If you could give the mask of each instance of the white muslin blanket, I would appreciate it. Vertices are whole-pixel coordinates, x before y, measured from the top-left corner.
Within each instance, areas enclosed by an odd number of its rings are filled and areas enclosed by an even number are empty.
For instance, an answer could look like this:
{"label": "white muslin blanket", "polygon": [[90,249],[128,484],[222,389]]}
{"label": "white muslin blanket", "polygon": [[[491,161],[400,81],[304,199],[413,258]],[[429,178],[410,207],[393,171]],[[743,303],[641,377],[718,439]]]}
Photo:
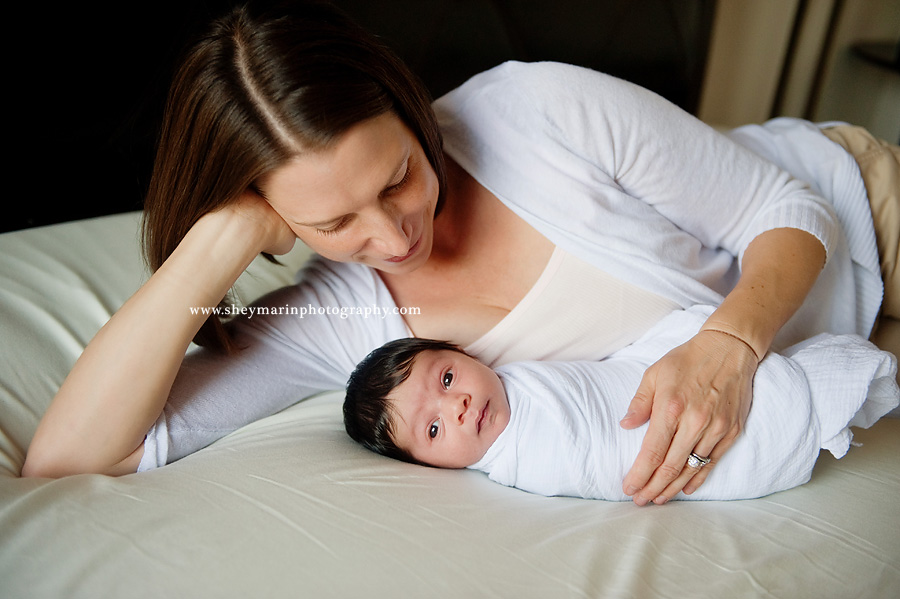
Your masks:
{"label": "white muslin blanket", "polygon": [[[622,481],[635,460],[648,425],[629,431],[618,426],[647,367],[697,332],[713,308],[702,306],[672,313],[631,346],[600,362],[517,362],[496,369],[506,389],[511,409],[511,421],[482,459],[470,468],[486,472],[493,481],[534,493],[611,500],[629,500],[622,490]],[[868,427],[899,404],[900,396],[896,381],[897,359],[859,336],[822,334],[778,354],[768,354],[760,364],[754,380],[752,405],[743,433],[710,474],[702,487],[691,495],[678,494],[675,499],[722,500],[755,498],[807,483],[821,447],[840,458],[847,452],[852,438],[849,426]]]}

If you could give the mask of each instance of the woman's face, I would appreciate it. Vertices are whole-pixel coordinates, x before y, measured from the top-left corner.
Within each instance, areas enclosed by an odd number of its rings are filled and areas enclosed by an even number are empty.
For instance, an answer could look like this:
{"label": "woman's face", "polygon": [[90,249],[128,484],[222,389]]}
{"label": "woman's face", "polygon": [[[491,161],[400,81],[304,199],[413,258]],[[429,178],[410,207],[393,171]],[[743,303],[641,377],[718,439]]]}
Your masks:
{"label": "woman's face", "polygon": [[438,180],[416,137],[394,113],[386,113],[355,125],[325,149],[301,154],[259,180],[257,188],[302,241],[324,257],[341,262],[358,262],[392,274],[411,272],[425,263],[431,252],[433,237],[433,220],[439,192]]}

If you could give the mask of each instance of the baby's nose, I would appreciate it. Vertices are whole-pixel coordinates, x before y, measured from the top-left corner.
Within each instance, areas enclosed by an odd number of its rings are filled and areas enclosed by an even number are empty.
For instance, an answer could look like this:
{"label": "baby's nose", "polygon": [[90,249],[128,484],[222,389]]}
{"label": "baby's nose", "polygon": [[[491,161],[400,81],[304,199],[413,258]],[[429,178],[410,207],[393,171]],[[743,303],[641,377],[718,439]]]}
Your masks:
{"label": "baby's nose", "polygon": [[471,397],[467,394],[460,394],[455,403],[455,418],[458,424],[464,424],[469,407],[471,403]]}

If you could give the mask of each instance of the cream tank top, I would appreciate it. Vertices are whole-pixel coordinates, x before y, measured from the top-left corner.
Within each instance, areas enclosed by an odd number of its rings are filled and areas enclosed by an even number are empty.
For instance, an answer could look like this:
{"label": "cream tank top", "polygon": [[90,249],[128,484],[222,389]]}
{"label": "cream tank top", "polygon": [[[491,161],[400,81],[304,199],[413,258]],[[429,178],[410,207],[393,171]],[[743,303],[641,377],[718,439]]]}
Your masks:
{"label": "cream tank top", "polygon": [[625,282],[598,269],[556,246],[546,267],[533,287],[508,315],[484,335],[465,349],[491,367],[522,360],[599,360],[635,341],[668,313],[681,307],[675,302]]}

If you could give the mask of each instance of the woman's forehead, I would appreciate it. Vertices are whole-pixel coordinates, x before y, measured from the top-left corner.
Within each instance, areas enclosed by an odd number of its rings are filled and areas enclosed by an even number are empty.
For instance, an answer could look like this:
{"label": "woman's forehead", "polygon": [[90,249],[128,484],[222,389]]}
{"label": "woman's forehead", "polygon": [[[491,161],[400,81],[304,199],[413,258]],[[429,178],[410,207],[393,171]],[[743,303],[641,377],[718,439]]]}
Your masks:
{"label": "woman's forehead", "polygon": [[291,205],[303,210],[303,221],[328,220],[337,209],[373,199],[394,180],[409,156],[416,139],[400,119],[390,112],[357,124],[325,148],[304,152],[293,157],[285,164],[260,178],[257,185],[262,195],[274,206],[284,209]]}

